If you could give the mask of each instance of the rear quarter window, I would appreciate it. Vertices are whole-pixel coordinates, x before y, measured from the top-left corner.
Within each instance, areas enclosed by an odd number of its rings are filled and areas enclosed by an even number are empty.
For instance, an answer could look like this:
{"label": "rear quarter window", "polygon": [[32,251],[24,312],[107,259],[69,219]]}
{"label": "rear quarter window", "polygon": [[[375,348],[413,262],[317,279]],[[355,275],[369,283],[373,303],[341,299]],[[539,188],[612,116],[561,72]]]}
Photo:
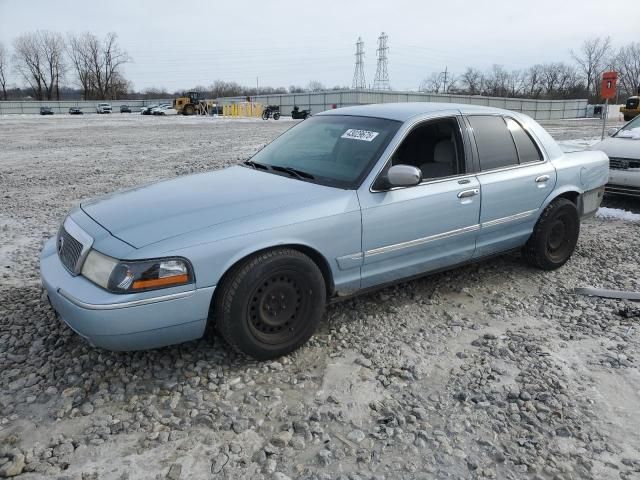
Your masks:
{"label": "rear quarter window", "polygon": [[534,162],[542,160],[542,156],[538,148],[527,132],[522,127],[518,122],[511,118],[507,117],[505,119],[508,128],[515,142],[519,158],[520,164],[525,163]]}
{"label": "rear quarter window", "polygon": [[467,117],[473,130],[480,160],[480,167],[481,171],[485,171],[514,165],[518,165],[518,156],[513,138],[510,133],[504,120],[501,116],[484,116],[480,115]]}

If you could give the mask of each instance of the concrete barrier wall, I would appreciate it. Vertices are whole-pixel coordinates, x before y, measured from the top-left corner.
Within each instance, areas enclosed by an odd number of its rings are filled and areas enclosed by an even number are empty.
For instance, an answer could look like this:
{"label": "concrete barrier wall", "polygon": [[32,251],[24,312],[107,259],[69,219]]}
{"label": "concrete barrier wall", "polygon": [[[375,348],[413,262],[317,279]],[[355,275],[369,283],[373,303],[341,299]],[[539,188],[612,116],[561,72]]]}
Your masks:
{"label": "concrete barrier wall", "polygon": [[[411,102],[431,102],[473,104],[507,109],[524,113],[538,120],[545,120],[586,117],[587,99],[555,100],[539,100],[514,98],[459,95],[434,94],[411,92],[351,91],[330,91],[296,94],[268,95],[258,95],[254,100],[265,105],[278,105],[282,115],[289,115],[295,104],[301,109],[311,109],[312,114],[333,108],[376,103]],[[226,97],[217,99],[219,104],[226,105],[246,101],[246,97]]]}
{"label": "concrete barrier wall", "polygon": [[49,106],[55,114],[67,114],[70,107],[79,107],[86,114],[96,113],[96,107],[98,103],[109,103],[112,107],[114,113],[119,113],[121,105],[127,105],[131,108],[132,112],[139,112],[143,106],[164,103],[172,104],[172,99],[156,99],[152,100],[123,100],[85,101],[0,101],[0,115],[9,114],[39,114],[42,106]]}

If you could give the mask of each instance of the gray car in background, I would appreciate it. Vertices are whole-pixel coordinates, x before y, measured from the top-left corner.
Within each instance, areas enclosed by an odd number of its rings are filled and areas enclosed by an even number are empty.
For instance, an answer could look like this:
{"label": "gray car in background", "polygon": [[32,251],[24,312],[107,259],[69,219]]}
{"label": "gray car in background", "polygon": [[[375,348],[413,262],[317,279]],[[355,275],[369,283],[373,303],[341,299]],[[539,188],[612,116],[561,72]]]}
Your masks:
{"label": "gray car in background", "polygon": [[610,157],[610,169],[609,180],[606,186],[606,191],[613,194],[636,197],[640,198],[640,116],[638,116],[619,129],[610,129],[610,137],[590,147],[591,150],[599,150],[604,152]]}
{"label": "gray car in background", "polygon": [[63,220],[58,235],[46,243],[41,254],[41,278],[53,307],[68,325],[93,345],[114,350],[154,348],[200,338],[212,326],[235,348],[260,360],[287,354],[305,343],[317,328],[327,302],[381,286],[519,249],[530,264],[545,270],[557,269],[570,259],[578,240],[581,218],[597,211],[608,175],[608,157],[599,151],[564,154],[545,130],[527,115],[480,106],[428,103],[405,103],[351,107],[323,112],[297,124],[242,164],[217,171],[186,176],[83,202]]}

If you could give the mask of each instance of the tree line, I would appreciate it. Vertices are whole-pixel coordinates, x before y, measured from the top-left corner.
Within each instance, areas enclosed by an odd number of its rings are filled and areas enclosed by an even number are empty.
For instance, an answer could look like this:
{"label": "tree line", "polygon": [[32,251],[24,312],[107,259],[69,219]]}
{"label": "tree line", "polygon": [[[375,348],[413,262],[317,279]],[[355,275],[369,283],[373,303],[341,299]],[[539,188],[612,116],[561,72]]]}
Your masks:
{"label": "tree line", "polygon": [[522,70],[507,70],[504,66],[496,64],[486,72],[469,66],[460,74],[440,72],[433,73],[423,80],[419,89],[424,92],[544,99],[588,98],[597,102],[600,101],[600,81],[603,72],[611,70],[618,72],[619,94],[622,98],[638,93],[640,86],[640,43],[634,42],[617,48],[613,47],[610,37],[594,37],[584,41],[579,49],[570,51],[572,62],[553,62],[535,65]]}
{"label": "tree line", "polygon": [[[0,42],[0,85],[3,99],[31,97],[38,100],[83,99],[87,100],[108,99],[139,99],[166,98],[181,95],[186,91],[167,92],[165,88],[148,88],[140,92],[134,91],[131,83],[124,76],[122,67],[133,59],[118,44],[117,35],[111,32],[102,39],[91,33],[70,34],[65,37],[55,32],[41,30],[21,35],[13,41],[13,54]],[[619,91],[622,98],[636,93],[640,85],[640,42],[633,42],[615,49],[609,37],[594,37],[583,42],[578,49],[570,52],[572,61],[537,64],[523,70],[509,70],[497,64],[485,72],[471,66],[458,74],[440,72],[432,73],[421,82],[419,90],[424,92],[543,99],[588,98],[597,102],[599,98],[601,73],[612,69],[619,73]],[[267,86],[247,87],[232,81],[216,80],[210,85],[191,88],[211,98],[265,94],[301,93],[331,90],[349,90],[346,86],[327,87],[316,79],[303,86],[275,87]],[[10,69],[22,80],[25,88],[7,86]]]}
{"label": "tree line", "polygon": [[37,100],[60,100],[64,91],[70,91],[65,83],[70,77],[76,89],[80,90],[83,99],[115,99],[126,96],[131,86],[122,74],[122,66],[131,60],[128,54],[118,46],[116,33],[109,33],[102,39],[89,32],[77,35],[73,34],[64,37],[59,33],[42,30],[21,35],[13,41],[13,53],[10,57],[6,47],[0,43],[0,86],[4,100],[8,100],[10,92],[14,98],[25,96],[22,88],[9,89],[7,83],[10,66],[23,82],[31,97]]}

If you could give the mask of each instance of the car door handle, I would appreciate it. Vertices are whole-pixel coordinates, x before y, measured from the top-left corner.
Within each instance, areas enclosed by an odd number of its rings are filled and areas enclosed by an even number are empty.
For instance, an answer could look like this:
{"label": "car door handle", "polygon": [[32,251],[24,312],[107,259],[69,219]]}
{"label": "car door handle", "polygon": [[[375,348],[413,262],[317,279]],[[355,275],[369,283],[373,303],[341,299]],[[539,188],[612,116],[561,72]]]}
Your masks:
{"label": "car door handle", "polygon": [[542,176],[538,176],[535,180],[536,183],[542,183],[547,181],[551,178],[550,177],[549,175],[540,175]]}
{"label": "car door handle", "polygon": [[460,198],[466,198],[474,196],[479,194],[481,190],[477,189],[472,189],[468,190],[465,190],[458,193],[457,197]]}

